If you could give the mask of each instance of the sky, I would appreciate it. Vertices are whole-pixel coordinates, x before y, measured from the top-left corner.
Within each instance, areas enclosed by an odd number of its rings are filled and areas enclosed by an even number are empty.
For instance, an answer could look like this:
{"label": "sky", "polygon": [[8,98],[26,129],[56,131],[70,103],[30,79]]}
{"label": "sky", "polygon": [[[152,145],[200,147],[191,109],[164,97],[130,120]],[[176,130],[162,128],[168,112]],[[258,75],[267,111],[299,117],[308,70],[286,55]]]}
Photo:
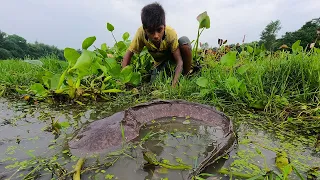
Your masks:
{"label": "sky", "polygon": [[[107,43],[108,46],[114,46],[114,41],[112,35],[106,28],[107,21],[115,26],[114,34],[116,39],[120,40],[124,32],[130,32],[130,39],[132,39],[137,29],[141,26],[140,14],[142,7],[156,1],[142,0],[1,0],[0,13],[0,30],[10,34],[16,34],[22,36],[29,42],[33,43],[36,41],[55,46],[62,49],[66,47],[70,47],[76,49],[81,48],[82,41],[87,37],[95,35],[97,39],[94,45],[98,47],[103,43]],[[218,38],[227,39],[229,43],[241,43],[244,35],[246,35],[246,42],[259,40],[260,35],[266,25],[272,21],[279,19],[282,27],[278,34],[279,37],[289,31],[294,31],[298,29],[308,21],[314,18],[320,17],[319,11],[320,7],[320,0],[228,0],[158,0],[165,10],[167,24],[174,28],[177,32],[179,37],[183,36],[187,36],[191,41],[196,39],[197,34],[198,22],[195,18],[201,13],[206,11],[210,18],[211,24],[210,29],[204,30],[200,38],[203,43],[208,42],[210,46],[217,46]]]}

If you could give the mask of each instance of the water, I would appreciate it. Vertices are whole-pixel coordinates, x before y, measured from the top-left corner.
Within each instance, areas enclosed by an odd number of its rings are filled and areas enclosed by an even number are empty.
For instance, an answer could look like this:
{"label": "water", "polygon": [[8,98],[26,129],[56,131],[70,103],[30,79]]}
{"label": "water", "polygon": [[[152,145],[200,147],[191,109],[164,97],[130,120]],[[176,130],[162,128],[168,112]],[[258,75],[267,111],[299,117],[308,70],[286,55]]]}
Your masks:
{"label": "water", "polygon": [[[180,180],[186,179],[186,178],[190,170],[176,170],[153,166],[144,166],[147,162],[142,155],[142,150],[146,150],[156,154],[158,160],[164,160],[178,166],[179,162],[193,167],[196,163],[202,161],[207,154],[207,152],[213,150],[216,144],[218,138],[222,136],[223,132],[221,127],[210,127],[191,119],[169,117],[167,118],[156,119],[141,129],[140,136],[135,139],[132,143],[139,143],[145,137],[145,142],[130,151],[126,151],[126,154],[132,158],[125,156],[121,158],[112,166],[107,169],[106,172],[113,175],[119,179],[157,179],[166,178]],[[89,179],[94,177],[85,174],[84,177]],[[99,175],[95,176],[99,178]]]}
{"label": "water", "polygon": [[[57,107],[27,105],[25,102],[13,102],[6,99],[0,99],[0,178],[23,179],[18,176],[22,173],[25,175],[37,167],[41,169],[38,179],[51,179],[51,171],[45,171],[44,162],[56,162],[64,168],[67,172],[71,172],[78,158],[73,156],[68,151],[67,141],[75,132],[85,124],[112,114],[124,108],[120,105],[116,106],[110,103],[97,104],[92,107],[80,108],[68,105]],[[142,149],[147,149],[158,155],[158,159],[168,160],[173,164],[178,164],[177,160],[192,166],[205,157],[206,153],[215,147],[215,141],[223,134],[220,127],[208,127],[202,124],[196,124],[192,119],[174,118],[169,118],[159,119],[143,128],[140,135],[136,140],[137,142],[151,131],[156,133],[140,146],[127,149],[124,154],[111,156],[102,155],[97,158],[88,158],[83,167],[86,171],[81,175],[82,179],[104,179],[108,175],[120,179],[159,179],[163,178],[174,179],[185,179],[189,170],[169,170],[159,167],[150,167],[144,168],[145,161],[142,155]],[[207,168],[205,172],[210,173],[215,173],[217,178],[230,179],[224,176],[216,174],[216,170],[222,167],[230,167],[247,172],[257,171],[256,167],[262,169],[266,163],[269,168],[276,170],[274,163],[275,153],[258,145],[264,145],[268,147],[278,147],[286,150],[291,158],[291,162],[304,174],[309,166],[320,167],[320,158],[319,153],[315,153],[310,147],[302,144],[298,137],[294,140],[277,139],[274,132],[270,132],[247,125],[246,121],[243,121],[236,131],[240,142],[239,147],[230,153],[231,157],[220,161]],[[51,132],[46,130],[51,124],[51,118],[60,122],[69,122],[70,126],[61,129],[61,136],[56,136]],[[16,171],[20,167],[27,164],[30,169]],[[18,162],[23,162],[15,168],[8,168],[8,165],[13,165]],[[257,155],[256,148],[260,149],[264,157]],[[115,161],[112,166],[107,166],[103,163]],[[252,124],[251,118],[246,120]],[[158,121],[163,121],[159,126]],[[31,165],[31,161],[36,163]],[[67,179],[71,179],[70,175]],[[298,179],[294,177],[290,179]]]}

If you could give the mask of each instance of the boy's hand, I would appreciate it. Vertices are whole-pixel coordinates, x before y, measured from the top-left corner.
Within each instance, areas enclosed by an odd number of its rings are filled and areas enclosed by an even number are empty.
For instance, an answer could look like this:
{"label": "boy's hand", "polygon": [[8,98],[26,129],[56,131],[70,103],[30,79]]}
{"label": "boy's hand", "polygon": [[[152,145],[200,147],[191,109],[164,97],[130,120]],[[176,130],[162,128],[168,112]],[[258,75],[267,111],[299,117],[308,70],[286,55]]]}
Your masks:
{"label": "boy's hand", "polygon": [[132,52],[128,50],[125,55],[122,62],[122,68],[123,68],[129,64],[134,53],[132,53]]}

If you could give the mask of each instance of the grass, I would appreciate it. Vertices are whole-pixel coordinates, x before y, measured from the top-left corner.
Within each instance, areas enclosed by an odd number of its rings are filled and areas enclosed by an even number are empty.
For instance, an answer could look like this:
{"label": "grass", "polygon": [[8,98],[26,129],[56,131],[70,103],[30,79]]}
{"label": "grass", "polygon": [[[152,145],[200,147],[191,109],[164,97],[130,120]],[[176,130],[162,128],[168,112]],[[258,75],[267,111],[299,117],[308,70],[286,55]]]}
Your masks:
{"label": "grass", "polygon": [[67,66],[67,62],[59,60],[58,61],[55,57],[49,56],[47,57],[42,58],[39,60],[43,63],[43,67],[42,67],[25,62],[22,60],[13,59],[5,60],[1,60],[0,63],[0,84],[11,85],[28,86],[35,82],[39,82],[39,80],[42,76],[44,73],[44,69],[45,69],[53,73],[61,73]]}
{"label": "grass", "polygon": [[[202,70],[197,76],[190,78],[181,77],[178,88],[174,89],[170,88],[171,77],[168,77],[164,74],[158,78],[153,87],[159,91],[168,95],[174,98],[180,98],[197,96],[204,101],[208,101],[224,103],[231,103],[244,104],[248,107],[262,108],[267,111],[271,111],[277,108],[282,108],[290,102],[296,101],[303,102],[318,102],[320,83],[320,54],[313,54],[309,55],[305,53],[297,55],[289,54],[282,52],[279,57],[266,57],[262,59],[258,59],[253,61],[249,59],[238,60],[236,67],[227,67],[218,62],[214,62],[213,59],[207,58],[207,67]],[[209,82],[206,88],[199,87],[196,83],[198,77],[205,77]],[[207,90],[200,93],[203,89]]]}

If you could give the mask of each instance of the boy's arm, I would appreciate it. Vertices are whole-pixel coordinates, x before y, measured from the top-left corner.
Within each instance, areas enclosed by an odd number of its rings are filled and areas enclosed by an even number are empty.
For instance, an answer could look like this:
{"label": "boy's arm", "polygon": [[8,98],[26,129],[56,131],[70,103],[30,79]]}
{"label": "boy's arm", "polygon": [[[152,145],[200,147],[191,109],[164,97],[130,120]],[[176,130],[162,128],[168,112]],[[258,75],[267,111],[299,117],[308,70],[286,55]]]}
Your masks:
{"label": "boy's arm", "polygon": [[123,59],[122,63],[122,67],[124,67],[128,65],[129,64],[130,64],[131,59],[134,54],[134,53],[129,50],[128,49]]}
{"label": "boy's arm", "polygon": [[173,56],[176,62],[176,66],[174,79],[173,80],[172,85],[174,88],[182,71],[183,63],[182,56],[181,58],[180,48],[178,48],[173,52]]}
{"label": "boy's arm", "polygon": [[135,53],[139,54],[142,50],[144,46],[143,39],[143,30],[141,26],[137,31],[132,41],[131,42],[130,46],[129,46],[127,51],[123,58],[122,65],[123,68],[129,64],[130,64],[131,59],[134,54]]}

